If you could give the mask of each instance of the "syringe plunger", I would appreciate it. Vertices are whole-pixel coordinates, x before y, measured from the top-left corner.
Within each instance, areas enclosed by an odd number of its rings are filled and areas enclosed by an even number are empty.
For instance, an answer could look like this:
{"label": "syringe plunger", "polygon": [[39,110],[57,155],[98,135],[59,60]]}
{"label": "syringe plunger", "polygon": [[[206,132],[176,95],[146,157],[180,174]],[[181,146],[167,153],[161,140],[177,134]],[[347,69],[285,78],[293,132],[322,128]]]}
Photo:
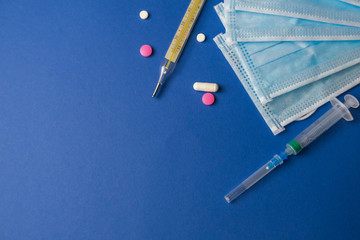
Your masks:
{"label": "syringe plunger", "polygon": [[306,147],[326,131],[343,118],[347,121],[352,121],[353,117],[348,108],[355,108],[359,107],[359,102],[354,96],[350,95],[346,95],[344,103],[340,102],[339,100],[335,98],[330,101],[333,107],[312,124],[295,138],[288,144],[294,151],[297,155],[302,149]]}

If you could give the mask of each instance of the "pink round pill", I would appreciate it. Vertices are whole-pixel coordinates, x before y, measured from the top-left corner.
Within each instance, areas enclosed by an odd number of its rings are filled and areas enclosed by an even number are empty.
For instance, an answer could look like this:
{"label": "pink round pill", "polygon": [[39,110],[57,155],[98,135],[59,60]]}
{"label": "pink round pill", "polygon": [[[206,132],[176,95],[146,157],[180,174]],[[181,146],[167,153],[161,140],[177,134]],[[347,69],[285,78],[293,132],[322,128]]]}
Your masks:
{"label": "pink round pill", "polygon": [[143,45],[140,49],[140,54],[144,57],[148,57],[152,55],[153,50],[151,46],[149,45]]}
{"label": "pink round pill", "polygon": [[215,98],[213,94],[209,93],[205,93],[202,98],[202,102],[206,105],[211,105],[215,102]]}

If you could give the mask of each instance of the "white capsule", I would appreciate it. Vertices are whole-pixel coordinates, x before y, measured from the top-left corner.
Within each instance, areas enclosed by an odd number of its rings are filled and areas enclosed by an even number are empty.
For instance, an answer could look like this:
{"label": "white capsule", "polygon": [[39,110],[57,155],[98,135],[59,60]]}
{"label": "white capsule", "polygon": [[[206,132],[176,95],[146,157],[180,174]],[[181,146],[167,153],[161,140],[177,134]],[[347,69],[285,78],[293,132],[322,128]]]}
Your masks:
{"label": "white capsule", "polygon": [[147,11],[143,10],[144,11],[141,11],[139,15],[140,15],[140,18],[144,20],[148,18],[149,17],[149,13]]}
{"label": "white capsule", "polygon": [[193,86],[193,89],[197,91],[210,92],[216,92],[220,89],[219,88],[218,84],[214,83],[199,82],[195,82]]}

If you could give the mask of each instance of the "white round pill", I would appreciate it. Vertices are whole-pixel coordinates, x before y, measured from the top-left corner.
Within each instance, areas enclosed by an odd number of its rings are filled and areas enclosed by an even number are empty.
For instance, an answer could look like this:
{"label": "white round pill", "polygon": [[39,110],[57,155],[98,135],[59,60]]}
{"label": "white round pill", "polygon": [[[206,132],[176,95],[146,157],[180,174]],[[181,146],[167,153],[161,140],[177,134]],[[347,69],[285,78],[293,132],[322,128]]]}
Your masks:
{"label": "white round pill", "polygon": [[202,33],[199,33],[197,36],[197,41],[200,42],[204,42],[206,40],[206,36]]}
{"label": "white round pill", "polygon": [[149,17],[149,13],[147,11],[143,10],[144,11],[141,11],[139,15],[140,15],[140,18],[144,20],[148,18]]}

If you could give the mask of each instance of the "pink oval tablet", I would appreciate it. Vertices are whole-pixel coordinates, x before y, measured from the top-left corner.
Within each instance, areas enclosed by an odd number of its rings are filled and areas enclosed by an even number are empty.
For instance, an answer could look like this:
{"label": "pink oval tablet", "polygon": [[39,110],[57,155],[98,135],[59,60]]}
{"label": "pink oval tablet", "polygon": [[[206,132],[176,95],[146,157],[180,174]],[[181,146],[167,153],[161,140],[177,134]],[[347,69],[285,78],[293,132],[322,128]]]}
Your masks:
{"label": "pink oval tablet", "polygon": [[215,102],[215,98],[213,94],[209,93],[205,93],[202,98],[202,102],[206,105],[211,105]]}
{"label": "pink oval tablet", "polygon": [[147,57],[151,56],[153,51],[151,46],[147,45],[143,45],[140,49],[140,52],[143,57]]}

